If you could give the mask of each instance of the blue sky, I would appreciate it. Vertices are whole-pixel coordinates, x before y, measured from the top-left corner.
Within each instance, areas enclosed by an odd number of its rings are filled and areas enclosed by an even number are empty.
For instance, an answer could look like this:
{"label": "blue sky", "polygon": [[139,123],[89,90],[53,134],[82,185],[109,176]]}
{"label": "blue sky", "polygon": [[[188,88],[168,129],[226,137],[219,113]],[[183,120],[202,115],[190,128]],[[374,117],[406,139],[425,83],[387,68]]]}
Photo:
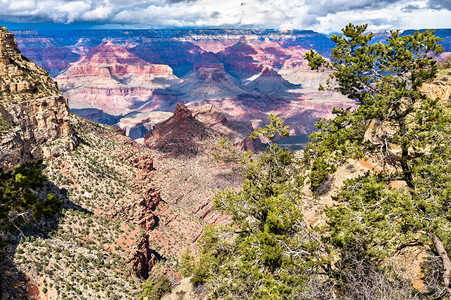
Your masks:
{"label": "blue sky", "polygon": [[4,24],[11,29],[23,27],[50,28],[213,28],[234,28],[310,29],[321,32],[329,33],[340,29],[350,22],[358,24],[368,23],[371,30],[391,29],[451,28],[451,0],[363,0],[359,1],[337,0],[200,0],[33,0],[0,0],[0,25]]}

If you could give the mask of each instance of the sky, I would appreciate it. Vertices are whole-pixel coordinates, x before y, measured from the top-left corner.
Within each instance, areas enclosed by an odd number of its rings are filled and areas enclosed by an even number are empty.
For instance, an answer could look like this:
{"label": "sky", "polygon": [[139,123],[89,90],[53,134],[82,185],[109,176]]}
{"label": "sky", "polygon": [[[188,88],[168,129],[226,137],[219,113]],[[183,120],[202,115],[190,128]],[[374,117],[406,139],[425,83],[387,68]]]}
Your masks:
{"label": "sky", "polygon": [[216,28],[271,29],[283,30],[288,29],[314,30],[325,33],[337,32],[348,23],[360,24],[367,23],[370,30],[402,29],[451,28],[451,0],[286,0],[90,0],[0,0],[0,25],[5,25],[10,29],[17,29],[25,27],[50,28],[89,28],[96,29],[119,28],[135,29],[164,28]]}

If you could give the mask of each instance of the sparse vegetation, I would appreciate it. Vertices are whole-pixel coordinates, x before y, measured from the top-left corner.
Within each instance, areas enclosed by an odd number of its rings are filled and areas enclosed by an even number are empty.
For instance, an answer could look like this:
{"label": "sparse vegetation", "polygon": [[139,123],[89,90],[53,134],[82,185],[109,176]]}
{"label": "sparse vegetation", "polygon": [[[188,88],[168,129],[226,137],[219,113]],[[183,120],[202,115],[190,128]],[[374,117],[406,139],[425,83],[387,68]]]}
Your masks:
{"label": "sparse vegetation", "polygon": [[1,117],[0,115],[0,136],[1,136],[7,133],[12,127],[12,125],[8,122],[2,118]]}
{"label": "sparse vegetation", "polygon": [[441,62],[440,60],[440,63],[438,65],[440,69],[451,69],[451,55],[446,56]]}
{"label": "sparse vegetation", "polygon": [[52,219],[61,208],[62,202],[54,195],[46,193],[43,197],[40,197],[39,192],[44,186],[45,176],[42,175],[42,161],[19,165],[13,171],[5,172],[0,168],[0,256],[1,268],[0,285],[3,285],[3,275],[6,270],[4,268],[4,258],[7,244],[11,242],[12,235],[18,231],[24,225],[32,221],[39,221],[41,218]]}

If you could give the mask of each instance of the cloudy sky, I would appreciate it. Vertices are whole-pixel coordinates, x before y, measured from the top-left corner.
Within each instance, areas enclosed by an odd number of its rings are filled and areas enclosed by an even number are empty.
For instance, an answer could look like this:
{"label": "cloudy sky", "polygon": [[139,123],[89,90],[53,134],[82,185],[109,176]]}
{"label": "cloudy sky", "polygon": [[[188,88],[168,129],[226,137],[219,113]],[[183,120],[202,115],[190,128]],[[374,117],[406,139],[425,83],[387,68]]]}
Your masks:
{"label": "cloudy sky", "polygon": [[358,24],[369,23],[371,29],[394,29],[451,28],[451,0],[274,0],[82,0],[0,0],[0,24],[16,27],[23,23],[39,26],[59,26],[63,27],[112,28],[238,28],[307,29],[328,33],[337,31],[350,22]]}

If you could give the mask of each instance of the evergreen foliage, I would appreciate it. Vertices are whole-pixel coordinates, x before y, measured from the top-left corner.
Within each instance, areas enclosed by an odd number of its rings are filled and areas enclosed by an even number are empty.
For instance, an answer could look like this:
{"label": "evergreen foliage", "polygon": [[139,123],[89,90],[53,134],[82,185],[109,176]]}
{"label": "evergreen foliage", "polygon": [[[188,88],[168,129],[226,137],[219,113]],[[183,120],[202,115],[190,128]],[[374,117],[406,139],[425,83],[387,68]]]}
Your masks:
{"label": "evergreen foliage", "polygon": [[200,259],[196,262],[186,254],[183,258],[182,263],[185,275],[192,275],[193,285],[206,284],[213,290],[209,297],[215,298],[270,299],[289,298],[302,292],[308,280],[308,275],[317,268],[321,259],[317,254],[320,248],[316,239],[312,238],[311,232],[303,224],[299,200],[304,177],[293,153],[280,148],[273,141],[277,136],[288,137],[288,127],[283,126],[283,120],[271,115],[271,123],[253,134],[254,138],[261,136],[269,140],[269,148],[257,156],[253,156],[249,153],[242,153],[232,146],[227,140],[223,140],[221,158],[237,164],[245,181],[240,190],[224,190],[215,197],[214,205],[218,210],[232,217],[233,225],[218,229],[211,227],[207,228],[201,245]]}
{"label": "evergreen foliage", "polygon": [[165,274],[158,274],[152,276],[144,282],[142,287],[143,291],[142,295],[143,299],[152,300],[158,300],[171,291],[171,282]]}
{"label": "evergreen foliage", "polygon": [[[42,161],[23,164],[15,167],[13,171],[5,172],[0,167],[0,265],[2,266],[5,253],[5,247],[8,245],[10,236],[20,229],[20,227],[28,223],[33,220],[38,221],[43,218],[50,219],[55,216],[62,207],[62,203],[57,196],[51,194],[47,194],[44,200],[40,198],[39,192],[44,186],[45,177],[42,173]],[[3,276],[4,269],[0,266],[0,287],[2,286]],[[3,295],[0,289],[0,297]]]}
{"label": "evergreen foliage", "polygon": [[[443,51],[432,31],[417,32],[412,35],[402,36],[396,31],[392,31],[386,42],[372,43],[372,33],[366,33],[366,25],[358,26],[350,24],[344,29],[342,35],[334,35],[331,39],[337,44],[330,63],[313,51],[305,55],[313,69],[331,68],[334,72],[325,88],[338,91],[356,100],[356,109],[334,109],[335,119],[319,121],[302,159],[278,147],[273,141],[278,136],[288,136],[288,129],[278,117],[270,116],[271,123],[253,134],[270,140],[268,150],[256,155],[238,152],[226,139],[222,143],[221,159],[236,164],[244,179],[241,190],[225,190],[216,196],[214,204],[219,211],[231,216],[233,223],[225,228],[207,228],[200,249],[200,257],[197,261],[188,253],[181,258],[184,275],[192,275],[193,284],[205,284],[210,291],[210,298],[291,299],[390,299],[451,298],[451,264],[449,256],[451,249],[451,181],[449,177],[451,156],[450,107],[449,102],[430,99],[420,92],[421,85],[434,79],[437,73],[437,63],[431,55]],[[310,188],[316,194],[320,193],[325,180],[349,159],[361,159],[368,156],[381,167],[381,171],[370,170],[363,175],[347,180],[336,196],[336,205],[326,209],[327,225],[314,230],[304,223],[301,209],[302,187],[306,174],[310,177]],[[390,266],[389,259],[412,246],[429,254],[424,261],[427,291],[415,292],[410,282]],[[437,285],[429,284],[427,278],[435,276],[441,282]],[[435,271],[429,267],[435,263]]]}
{"label": "evergreen foliage", "polygon": [[451,158],[450,103],[428,98],[418,90],[422,84],[436,78],[437,64],[431,53],[436,55],[443,51],[432,31],[417,32],[412,35],[402,36],[393,30],[385,43],[371,43],[372,33],[365,34],[366,26],[355,26],[350,24],[343,30],[343,34],[330,37],[337,45],[333,51],[332,62],[328,62],[312,51],[306,56],[312,69],[331,68],[334,72],[327,88],[343,93],[356,100],[358,108],[354,110],[335,110],[337,118],[331,121],[323,120],[318,123],[319,131],[312,134],[313,142],[308,147],[306,157],[312,166],[312,190],[316,191],[323,181],[326,174],[333,173],[338,165],[349,158],[373,157],[380,162],[382,172],[369,171],[365,175],[347,181],[337,197],[341,204],[327,210],[330,235],[324,240],[339,250],[341,268],[346,268],[346,257],[351,253],[356,254],[361,261],[368,260],[372,266],[381,266],[384,259],[390,255],[407,247],[422,246],[432,254],[440,257],[443,269],[442,288],[437,287],[436,297],[442,297],[446,294],[451,300],[451,264],[449,254],[451,247],[450,199],[451,194],[450,165]]}
{"label": "evergreen foliage", "polygon": [[0,136],[1,136],[8,132],[12,127],[12,125],[8,122],[5,120],[0,116]]}
{"label": "evergreen foliage", "polygon": [[42,161],[23,164],[17,167],[12,171],[4,172],[0,168],[0,222],[1,240],[2,246],[6,245],[8,235],[20,229],[21,226],[33,220],[50,219],[61,209],[62,203],[55,195],[47,194],[45,199],[40,199],[38,191],[44,187],[45,176],[42,173]]}

